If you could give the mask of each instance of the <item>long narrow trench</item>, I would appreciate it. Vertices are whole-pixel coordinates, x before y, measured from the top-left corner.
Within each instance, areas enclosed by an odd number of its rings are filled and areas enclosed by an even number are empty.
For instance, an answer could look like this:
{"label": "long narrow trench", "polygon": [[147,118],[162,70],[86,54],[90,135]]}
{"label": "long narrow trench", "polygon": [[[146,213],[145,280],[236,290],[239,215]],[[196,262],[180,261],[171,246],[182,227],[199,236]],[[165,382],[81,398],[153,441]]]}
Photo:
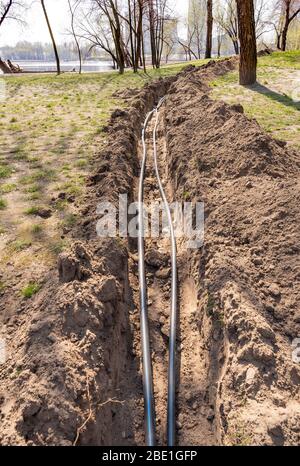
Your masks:
{"label": "long narrow trench", "polygon": [[[192,253],[187,253],[184,240],[178,240],[178,275],[179,297],[178,311],[179,315],[177,355],[177,444],[182,445],[211,445],[216,443],[214,420],[214,407],[209,393],[208,376],[210,369],[207,365],[207,352],[203,350],[203,332],[199,325],[199,288],[197,284],[198,274],[194,266],[197,262]],[[160,234],[157,238],[149,234],[145,241],[146,273],[148,292],[148,303],[154,386],[156,421],[156,439],[158,445],[166,445],[167,421],[168,354],[169,344],[170,306],[171,290],[170,237]],[[133,329],[133,354],[136,362],[134,370],[138,369],[141,381],[142,373],[139,303],[138,257],[134,249],[131,255],[129,273],[130,284],[133,291],[134,312],[131,313],[131,325]],[[146,135],[148,154],[145,181],[145,205],[151,212],[151,206],[161,201],[153,164],[153,137],[154,117],[149,124]],[[157,151],[159,168],[162,181],[169,203],[175,200],[171,181],[168,175],[167,150],[164,122],[164,108],[161,108],[157,136]],[[137,444],[144,444],[143,401],[142,396],[135,405],[135,416],[138,421],[134,437]],[[135,197],[137,200],[138,186],[138,177],[135,182]],[[140,144],[138,152],[139,158],[142,159],[142,148]]]}

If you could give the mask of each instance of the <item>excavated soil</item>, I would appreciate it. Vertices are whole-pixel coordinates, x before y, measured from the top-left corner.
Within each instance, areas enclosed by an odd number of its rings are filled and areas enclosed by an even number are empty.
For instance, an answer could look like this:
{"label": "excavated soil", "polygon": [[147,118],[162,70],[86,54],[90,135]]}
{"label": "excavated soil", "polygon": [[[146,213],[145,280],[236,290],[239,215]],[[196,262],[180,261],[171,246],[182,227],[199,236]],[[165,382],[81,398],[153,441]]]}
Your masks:
{"label": "excavated soil", "polygon": [[[160,112],[158,149],[159,164],[169,201],[200,201],[205,203],[205,244],[200,250],[188,250],[184,239],[178,242],[180,326],[178,330],[178,407],[177,432],[179,445],[294,445],[300,442],[300,366],[292,361],[292,340],[300,335],[298,254],[299,250],[299,154],[285,147],[285,143],[271,139],[254,120],[246,119],[241,106],[230,106],[210,99],[207,81],[236,67],[236,61],[231,59],[197,68],[189,67],[176,77],[149,84],[140,92],[127,95],[128,109],[115,111],[107,128],[107,145],[95,161],[95,173],[89,178],[87,195],[81,210],[82,222],[72,233],[74,242],[70,251],[61,255],[57,270],[50,274],[47,285],[25,310],[12,316],[1,329],[1,336],[6,339],[8,359],[0,368],[0,443],[6,445],[140,445],[144,444],[142,371],[141,364],[136,240],[100,239],[96,237],[97,203],[104,200],[117,203],[119,194],[127,193],[130,200],[136,200],[139,171],[141,126],[147,112],[166,94],[166,101]],[[158,443],[165,444],[170,274],[168,239],[146,240],[146,253],[151,342],[153,353]],[[149,156],[145,194],[147,202],[159,199],[151,158]]]}

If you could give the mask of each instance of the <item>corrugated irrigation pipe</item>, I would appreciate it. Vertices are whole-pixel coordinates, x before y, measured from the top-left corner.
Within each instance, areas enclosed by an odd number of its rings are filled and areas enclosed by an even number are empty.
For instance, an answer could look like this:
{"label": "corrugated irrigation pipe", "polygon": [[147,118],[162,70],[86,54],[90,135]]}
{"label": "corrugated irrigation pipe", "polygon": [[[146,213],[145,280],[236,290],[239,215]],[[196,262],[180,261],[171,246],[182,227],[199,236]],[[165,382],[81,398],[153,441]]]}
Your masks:
{"label": "corrugated irrigation pipe", "polygon": [[165,209],[167,215],[171,239],[171,253],[172,275],[171,302],[170,330],[169,347],[169,359],[168,382],[168,399],[167,422],[167,432],[168,446],[171,447],[175,446],[176,438],[176,357],[177,311],[177,253],[176,240],[170,208],[164,191],[159,172],[157,158],[157,151],[156,136],[159,119],[159,113],[158,111],[165,99],[163,97],[155,110],[156,118],[153,134],[153,150],[155,170],[160,192],[162,198],[164,203]]}

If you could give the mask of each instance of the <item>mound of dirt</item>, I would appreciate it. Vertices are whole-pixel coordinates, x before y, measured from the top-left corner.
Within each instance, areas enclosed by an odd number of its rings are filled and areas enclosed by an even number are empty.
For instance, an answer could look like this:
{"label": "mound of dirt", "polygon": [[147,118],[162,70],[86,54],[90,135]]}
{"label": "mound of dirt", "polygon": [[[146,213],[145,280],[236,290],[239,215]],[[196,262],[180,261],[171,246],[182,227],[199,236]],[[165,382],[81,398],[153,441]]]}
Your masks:
{"label": "mound of dirt", "polygon": [[[127,109],[115,110],[106,129],[107,144],[95,159],[95,170],[88,180],[87,192],[81,207],[81,222],[71,231],[72,248],[60,256],[57,270],[50,272],[47,283],[35,298],[7,321],[0,331],[7,344],[8,359],[0,368],[0,444],[5,445],[130,445],[144,443],[142,371],[137,307],[136,242],[96,238],[97,203],[104,200],[118,204],[118,194],[126,193],[133,200],[139,168],[139,141],[144,118],[162,96],[167,94],[164,122],[159,148],[167,147],[165,158],[165,180],[174,199],[181,201],[189,193],[190,200],[206,202],[206,228],[205,247],[197,251],[185,251],[184,242],[179,242],[179,283],[181,300],[179,412],[177,424],[179,444],[299,444],[299,395],[300,369],[291,358],[291,340],[300,334],[297,306],[299,295],[298,241],[299,203],[299,154],[285,148],[283,143],[273,140],[261,130],[257,123],[246,118],[240,105],[233,107],[211,101],[207,81],[234,68],[237,64],[237,58],[183,70],[178,76],[148,84],[136,95],[123,95],[131,101]],[[170,273],[167,256],[154,250],[147,255],[150,281],[158,280],[161,287],[152,298],[155,304],[169,294],[168,278]],[[168,336],[168,307],[152,324],[165,344]],[[156,395],[164,392],[165,380],[161,378]],[[165,367],[166,349],[158,355]],[[158,412],[157,423],[162,424],[162,413]]]}
{"label": "mound of dirt", "polygon": [[[8,358],[5,364],[0,365],[0,414],[1,418],[0,445],[126,445],[135,443],[133,432],[135,428],[139,433],[139,442],[143,443],[143,431],[142,378],[135,360],[132,356],[132,341],[129,315],[134,306],[128,279],[128,255],[126,247],[120,241],[97,238],[96,224],[99,219],[97,212],[97,203],[103,200],[118,204],[118,195],[127,192],[129,199],[133,200],[133,179],[138,170],[137,146],[145,115],[166,92],[176,77],[150,83],[144,87],[132,101],[128,110],[114,110],[107,131],[107,145],[95,158],[95,170],[87,181],[87,191],[80,207],[81,219],[70,235],[74,239],[71,249],[59,257],[58,269],[50,272],[46,284],[35,299],[23,307],[2,326],[0,336],[5,338]],[[133,419],[134,408],[140,405],[140,409]]]}
{"label": "mound of dirt", "polygon": [[206,225],[205,244],[201,253],[191,253],[187,260],[194,265],[193,272],[200,299],[198,314],[203,341],[203,350],[207,363],[207,391],[214,407],[215,429],[222,444],[290,445],[299,443],[300,400],[299,396],[300,366],[292,362],[292,339],[300,336],[300,317],[298,304],[300,296],[298,255],[299,251],[300,194],[299,189],[300,153],[287,149],[281,141],[274,140],[260,128],[256,121],[247,119],[240,106],[234,107],[210,99],[206,92],[203,73],[196,71],[191,75],[180,79],[171,87],[165,110],[165,127],[169,160],[169,179],[173,181],[174,199],[181,200],[187,192],[192,200],[205,202]]}

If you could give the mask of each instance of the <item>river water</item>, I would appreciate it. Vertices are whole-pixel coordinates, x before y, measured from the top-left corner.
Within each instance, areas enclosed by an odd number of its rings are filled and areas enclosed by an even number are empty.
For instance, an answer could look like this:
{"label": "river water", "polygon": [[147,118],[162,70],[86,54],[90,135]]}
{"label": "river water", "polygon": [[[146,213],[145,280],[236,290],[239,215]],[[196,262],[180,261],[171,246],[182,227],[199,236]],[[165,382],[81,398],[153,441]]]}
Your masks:
{"label": "river water", "polygon": [[[56,62],[32,61],[21,61],[23,60],[13,61],[12,59],[13,64],[17,63],[23,71],[44,72],[56,71]],[[84,72],[99,72],[108,71],[113,69],[111,62],[107,61],[88,61],[83,63],[82,70]],[[79,71],[79,61],[66,61],[68,62],[61,61],[61,71]]]}

